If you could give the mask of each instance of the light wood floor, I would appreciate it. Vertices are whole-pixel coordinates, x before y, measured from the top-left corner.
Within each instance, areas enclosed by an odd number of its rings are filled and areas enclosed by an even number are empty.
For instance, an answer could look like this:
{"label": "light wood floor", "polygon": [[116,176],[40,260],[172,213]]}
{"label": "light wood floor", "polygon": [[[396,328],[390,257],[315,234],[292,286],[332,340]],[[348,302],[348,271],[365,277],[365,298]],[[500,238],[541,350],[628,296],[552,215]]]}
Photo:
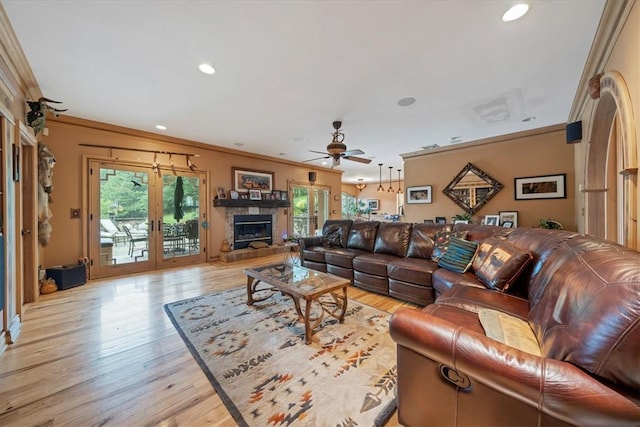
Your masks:
{"label": "light wood floor", "polygon": [[[242,268],[281,261],[282,254],[231,264],[203,264],[122,277],[92,281],[82,286],[42,296],[40,302],[28,306],[24,312],[22,332],[18,339],[0,358],[0,426],[202,426],[232,426],[236,425],[162,309],[166,303],[247,284]],[[389,312],[412,305],[350,287],[349,294],[351,298]],[[399,425],[395,416],[387,425],[391,427]]]}

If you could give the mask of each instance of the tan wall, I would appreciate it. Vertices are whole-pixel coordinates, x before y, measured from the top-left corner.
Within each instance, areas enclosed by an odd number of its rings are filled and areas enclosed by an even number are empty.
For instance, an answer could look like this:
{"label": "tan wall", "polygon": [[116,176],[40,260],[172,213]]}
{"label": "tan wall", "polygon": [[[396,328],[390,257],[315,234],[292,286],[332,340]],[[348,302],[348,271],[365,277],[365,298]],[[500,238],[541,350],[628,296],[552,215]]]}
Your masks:
{"label": "tan wall", "polygon": [[[574,167],[573,146],[566,143],[564,126],[555,126],[545,133],[526,136],[527,133],[509,135],[496,142],[438,152],[404,159],[405,181],[407,187],[432,185],[432,204],[405,204],[406,221],[417,222],[443,215],[450,222],[453,215],[464,213],[462,209],[441,192],[469,161],[504,185],[503,189],[474,216],[474,222],[478,222],[486,215],[497,214],[501,211],[518,211],[519,226],[533,227],[538,226],[541,218],[550,218],[561,222],[567,230],[575,230],[574,199]],[[567,174],[567,199],[532,200],[514,200],[514,178],[558,174]]]}
{"label": "tan wall", "polygon": [[[67,117],[47,120],[48,136],[43,138],[43,142],[50,146],[56,157],[52,210],[53,216],[51,222],[53,229],[51,241],[44,251],[44,262],[46,266],[75,262],[83,253],[83,241],[86,237],[83,231],[87,226],[87,212],[82,212],[81,219],[70,219],[70,208],[83,208],[83,199],[88,196],[82,192],[82,155],[109,156],[109,151],[103,148],[84,147],[79,144],[127,147],[150,150],[195,153],[201,156],[193,159],[199,171],[206,171],[209,177],[207,200],[209,224],[208,239],[208,257],[218,257],[224,234],[224,207],[213,208],[212,203],[217,187],[223,187],[227,190],[231,189],[232,181],[231,166],[275,172],[275,189],[286,190],[289,180],[308,182],[308,171],[313,170],[317,172],[317,183],[330,186],[333,193],[339,194],[341,187],[341,172],[315,168],[275,159],[253,156],[232,150],[222,149],[194,142],[179,140]],[[154,154],[133,151],[115,150],[113,156],[125,160],[133,160],[152,164]],[[331,199],[330,212],[337,212],[331,218],[340,218],[341,202]],[[287,224],[287,209],[278,209],[278,224]],[[184,156],[174,156],[174,164],[184,165]],[[168,165],[168,156],[159,155],[160,164]],[[281,236],[282,228],[274,237]],[[100,130],[93,127],[105,127]]]}
{"label": "tan wall", "polygon": [[[616,42],[610,57],[602,72],[616,71],[622,75],[627,87],[633,109],[633,117],[636,139],[640,138],[640,15],[640,2],[636,2]],[[585,183],[585,179],[589,132],[591,125],[591,117],[597,105],[596,101],[589,99],[588,104],[581,118],[583,122],[583,141],[575,146],[576,150],[575,155],[576,185]],[[585,227],[584,209],[585,205],[585,194],[579,193],[576,203],[578,230],[584,233]],[[637,188],[637,205],[636,212],[640,212],[640,188]],[[637,164],[640,164],[640,150],[638,150]],[[640,241],[640,228],[638,228],[637,240]],[[587,87],[577,89],[586,92]]]}

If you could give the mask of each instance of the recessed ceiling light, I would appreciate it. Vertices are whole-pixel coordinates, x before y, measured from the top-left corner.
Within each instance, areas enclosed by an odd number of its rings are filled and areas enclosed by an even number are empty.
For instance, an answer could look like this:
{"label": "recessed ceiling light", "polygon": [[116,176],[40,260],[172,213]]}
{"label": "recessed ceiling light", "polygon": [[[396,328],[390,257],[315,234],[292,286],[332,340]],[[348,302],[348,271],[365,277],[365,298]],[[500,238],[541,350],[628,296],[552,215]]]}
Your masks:
{"label": "recessed ceiling light", "polygon": [[503,22],[508,22],[516,20],[522,17],[527,13],[529,9],[529,5],[526,3],[518,3],[510,8],[510,9],[503,14],[502,18]]}
{"label": "recessed ceiling light", "polygon": [[530,116],[528,117],[527,117],[521,120],[524,122],[527,122],[535,120],[537,118],[534,116]]}
{"label": "recessed ceiling light", "polygon": [[459,136],[453,136],[449,138],[449,143],[454,144],[454,143],[458,143],[462,142],[462,138]]}
{"label": "recessed ceiling light", "polygon": [[211,75],[215,73],[215,71],[214,67],[209,64],[205,63],[201,63],[198,67],[200,71],[206,74]]}
{"label": "recessed ceiling light", "polygon": [[412,97],[401,98],[397,103],[398,105],[404,107],[409,106],[416,102],[416,99]]}
{"label": "recessed ceiling light", "polygon": [[306,141],[306,139],[302,137],[296,137],[291,140],[295,143],[301,143]]}
{"label": "recessed ceiling light", "polygon": [[234,145],[240,147],[244,146],[244,144],[240,142],[236,142],[235,144],[234,142]]}
{"label": "recessed ceiling light", "polygon": [[167,127],[163,125],[156,125],[155,127],[160,130],[167,130]]}

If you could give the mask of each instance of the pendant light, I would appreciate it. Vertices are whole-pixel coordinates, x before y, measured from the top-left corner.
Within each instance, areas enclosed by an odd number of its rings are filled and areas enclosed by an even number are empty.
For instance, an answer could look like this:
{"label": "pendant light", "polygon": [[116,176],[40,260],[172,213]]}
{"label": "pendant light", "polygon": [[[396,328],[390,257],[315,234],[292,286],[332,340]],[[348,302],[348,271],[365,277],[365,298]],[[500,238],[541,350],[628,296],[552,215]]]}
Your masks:
{"label": "pendant light", "polygon": [[363,178],[359,178],[358,180],[359,182],[354,186],[360,191],[362,191],[365,187],[366,189],[367,184],[362,181],[364,181]]}
{"label": "pendant light", "polygon": [[383,165],[382,163],[379,163],[380,172],[379,175],[379,186],[377,190],[379,192],[385,191],[384,190],[384,189],[381,182],[381,169]]}
{"label": "pendant light", "polygon": [[394,192],[393,188],[392,187],[392,172],[393,166],[389,166],[389,171],[390,177],[389,181],[390,185],[387,191],[388,192]]}
{"label": "pendant light", "polygon": [[400,172],[401,174],[401,169],[398,169],[398,188],[397,193],[399,194],[403,194],[403,190],[402,190],[400,182],[401,182],[401,177]]}

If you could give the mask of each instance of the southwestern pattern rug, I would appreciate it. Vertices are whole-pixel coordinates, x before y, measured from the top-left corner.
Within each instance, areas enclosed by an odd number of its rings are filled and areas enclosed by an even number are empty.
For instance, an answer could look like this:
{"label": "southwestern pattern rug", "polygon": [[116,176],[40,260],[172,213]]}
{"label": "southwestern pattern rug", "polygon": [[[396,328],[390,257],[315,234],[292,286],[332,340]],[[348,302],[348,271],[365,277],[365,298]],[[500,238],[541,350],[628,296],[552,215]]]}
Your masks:
{"label": "southwestern pattern rug", "polygon": [[299,321],[291,298],[280,293],[262,302],[248,307],[245,287],[166,304],[165,310],[179,333],[237,423],[242,426],[383,426],[395,409],[396,385],[396,348],[388,333],[389,314],[350,299],[343,325],[331,317],[325,317],[316,330],[311,345],[304,344],[304,324]]}

